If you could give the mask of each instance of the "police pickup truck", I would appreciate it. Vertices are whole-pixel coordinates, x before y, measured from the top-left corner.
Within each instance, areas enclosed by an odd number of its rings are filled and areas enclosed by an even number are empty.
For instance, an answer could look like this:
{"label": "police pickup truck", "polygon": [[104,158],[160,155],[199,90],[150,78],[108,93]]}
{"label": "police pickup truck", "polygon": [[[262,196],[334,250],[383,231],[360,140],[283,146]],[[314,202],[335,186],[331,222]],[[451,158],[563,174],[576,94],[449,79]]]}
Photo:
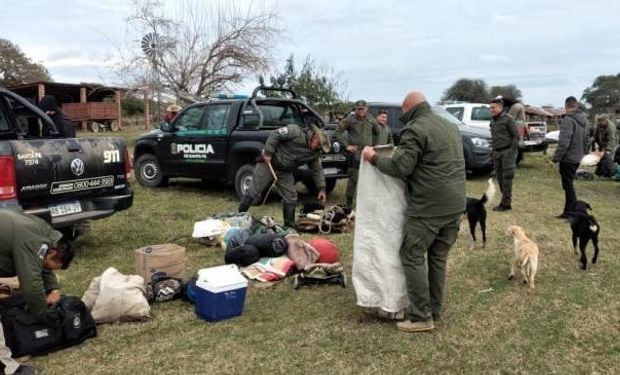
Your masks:
{"label": "police pickup truck", "polygon": [[[255,164],[271,131],[290,124],[296,124],[306,127],[313,123],[323,128],[324,123],[319,114],[299,99],[298,95],[292,90],[265,86],[261,85],[255,89],[250,97],[234,96],[192,104],[179,113],[171,123],[164,123],[161,128],[142,135],[138,140],[134,149],[134,167],[136,179],[144,186],[153,187],[165,185],[170,177],[198,178],[205,181],[222,182],[234,185],[237,196],[241,199],[250,185]],[[333,142],[331,152],[321,156],[326,180],[326,191],[330,192],[335,186],[337,179],[347,177],[347,159],[342,148],[337,142]],[[295,179],[305,184],[309,191],[316,192],[309,168],[305,166],[295,171]],[[259,93],[274,93],[273,97],[265,96],[258,96]]]}
{"label": "police pickup truck", "polygon": [[[80,232],[75,229],[88,220],[103,218],[130,207],[133,201],[133,193],[129,185],[130,163],[124,139],[103,137],[84,139],[60,137],[52,120],[27,100],[10,91],[0,88],[0,209],[8,209],[36,215],[46,220],[55,228],[74,238]],[[46,128],[50,131],[40,132],[40,125]],[[41,137],[40,133],[52,135]]]}

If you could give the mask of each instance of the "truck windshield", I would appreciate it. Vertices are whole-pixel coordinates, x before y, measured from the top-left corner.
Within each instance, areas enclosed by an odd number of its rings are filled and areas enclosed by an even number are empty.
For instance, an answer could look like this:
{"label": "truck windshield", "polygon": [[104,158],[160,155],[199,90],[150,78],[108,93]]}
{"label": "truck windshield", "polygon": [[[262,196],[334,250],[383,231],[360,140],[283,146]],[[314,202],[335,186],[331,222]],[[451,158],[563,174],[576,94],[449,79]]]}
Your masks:
{"label": "truck windshield", "polygon": [[481,106],[477,107],[473,107],[472,109],[471,120],[478,121],[490,121],[492,118],[492,116],[489,108],[484,106]]}

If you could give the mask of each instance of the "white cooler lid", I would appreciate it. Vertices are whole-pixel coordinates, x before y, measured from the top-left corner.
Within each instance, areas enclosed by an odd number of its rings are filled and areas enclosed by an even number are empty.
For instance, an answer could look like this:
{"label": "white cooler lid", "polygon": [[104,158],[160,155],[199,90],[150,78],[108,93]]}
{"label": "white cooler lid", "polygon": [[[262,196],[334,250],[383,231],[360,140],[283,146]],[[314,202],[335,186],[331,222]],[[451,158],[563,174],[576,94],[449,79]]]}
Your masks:
{"label": "white cooler lid", "polygon": [[237,266],[233,264],[226,265],[202,269],[198,270],[198,278],[196,283],[197,287],[216,293],[246,287],[248,283],[246,278],[240,273]]}

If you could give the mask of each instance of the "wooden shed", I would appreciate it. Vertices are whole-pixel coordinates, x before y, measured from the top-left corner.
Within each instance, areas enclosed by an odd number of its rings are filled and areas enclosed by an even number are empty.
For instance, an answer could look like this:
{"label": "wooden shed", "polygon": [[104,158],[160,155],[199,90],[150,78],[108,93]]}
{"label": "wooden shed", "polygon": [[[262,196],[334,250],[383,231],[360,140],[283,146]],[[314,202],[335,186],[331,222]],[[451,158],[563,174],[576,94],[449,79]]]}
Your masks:
{"label": "wooden shed", "polygon": [[126,89],[89,83],[79,84],[48,82],[35,82],[7,88],[37,104],[44,95],[51,95],[55,96],[64,113],[79,127],[83,130],[99,131],[105,128],[116,132],[122,128],[121,108],[121,98]]}

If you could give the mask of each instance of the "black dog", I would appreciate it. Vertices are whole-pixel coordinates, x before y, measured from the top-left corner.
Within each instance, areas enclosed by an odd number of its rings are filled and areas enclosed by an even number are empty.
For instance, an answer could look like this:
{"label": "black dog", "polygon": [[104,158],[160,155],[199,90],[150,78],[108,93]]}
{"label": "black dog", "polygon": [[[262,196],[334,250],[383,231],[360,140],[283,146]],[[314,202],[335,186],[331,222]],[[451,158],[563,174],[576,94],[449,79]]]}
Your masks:
{"label": "black dog", "polygon": [[600,230],[600,226],[593,216],[588,213],[588,210],[592,210],[591,206],[587,203],[583,201],[577,201],[574,207],[571,211],[567,212],[568,220],[571,226],[572,234],[572,238],[574,253],[577,254],[577,240],[579,240],[579,247],[581,254],[580,261],[582,265],[582,269],[586,270],[587,263],[586,252],[586,246],[591,239],[595,250],[592,260],[592,264],[596,264],[599,252],[598,237]]}
{"label": "black dog", "polygon": [[488,181],[488,186],[487,190],[480,199],[471,198],[467,198],[466,209],[466,214],[469,224],[470,231],[474,245],[476,241],[475,230],[477,223],[480,223],[483,241],[483,248],[486,244],[486,211],[485,204],[492,200],[495,194],[496,190],[491,177]]}

